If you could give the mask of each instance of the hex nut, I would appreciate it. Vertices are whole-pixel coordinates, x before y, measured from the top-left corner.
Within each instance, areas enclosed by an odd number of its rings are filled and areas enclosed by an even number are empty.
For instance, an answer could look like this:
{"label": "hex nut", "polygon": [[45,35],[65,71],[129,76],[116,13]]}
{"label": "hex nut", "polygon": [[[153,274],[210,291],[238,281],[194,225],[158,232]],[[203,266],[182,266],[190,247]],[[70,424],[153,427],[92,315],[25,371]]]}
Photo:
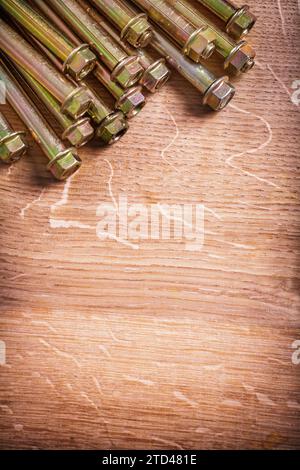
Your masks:
{"label": "hex nut", "polygon": [[72,146],[76,147],[80,147],[86,144],[90,140],[91,140],[94,134],[94,129],[91,124],[89,118],[84,118],[77,121],[65,130],[62,136],[63,140],[68,140]]}
{"label": "hex nut", "polygon": [[150,25],[145,14],[140,14],[131,20],[125,27],[121,33],[121,38],[126,40],[132,45],[137,48],[145,47],[151,42],[152,36],[152,30]]}
{"label": "hex nut", "polygon": [[235,93],[235,88],[229,83],[226,82],[227,78],[221,78],[216,80],[206,92],[203,98],[203,104],[206,104],[212,108],[213,110],[218,111],[222,110],[230,102],[233,97]]}
{"label": "hex nut", "polygon": [[232,52],[230,56],[227,58],[224,66],[227,68],[229,72],[237,75],[242,72],[244,73],[250,70],[255,64],[254,58],[256,54],[253,48],[249,44],[244,41],[241,41]]}
{"label": "hex nut", "polygon": [[124,116],[122,112],[116,112],[109,115],[96,130],[96,135],[103,143],[111,145],[116,142],[126,133],[128,129],[128,125],[127,121]]}
{"label": "hex nut", "polygon": [[13,133],[2,139],[0,143],[0,158],[5,164],[10,164],[18,160],[23,156],[27,149],[27,146],[22,137],[21,133]]}
{"label": "hex nut", "polygon": [[165,59],[161,59],[154,62],[151,66],[146,69],[143,75],[140,83],[149,91],[153,93],[160,90],[163,87],[170,77],[171,73],[167,66],[166,67]]}
{"label": "hex nut", "polygon": [[194,32],[185,45],[183,49],[183,53],[196,63],[200,62],[201,58],[207,59],[211,56],[215,49],[215,45],[214,43],[216,36],[214,32],[211,28],[207,27],[208,28],[202,28]]}
{"label": "hex nut", "polygon": [[122,61],[117,66],[113,71],[111,75],[112,80],[116,81],[125,89],[134,85],[139,82],[143,73],[144,69],[142,67],[139,62],[139,58],[136,56],[127,57]]}
{"label": "hex nut", "polygon": [[249,7],[245,6],[238,10],[228,22],[226,29],[227,33],[229,34],[237,40],[241,39],[248,34],[255,24],[258,19],[249,11]]}
{"label": "hex nut", "polygon": [[142,110],[146,103],[146,99],[142,92],[141,87],[132,87],[127,89],[119,99],[116,103],[116,109],[121,110],[128,120],[134,117]]}
{"label": "hex nut", "polygon": [[73,149],[69,149],[63,152],[58,155],[52,160],[48,164],[47,168],[53,175],[57,180],[65,180],[73,174],[81,167],[81,161]]}
{"label": "hex nut", "polygon": [[62,112],[70,115],[73,119],[77,119],[83,116],[89,109],[92,99],[88,91],[85,87],[81,86],[73,91],[66,99],[62,105],[61,110]]}
{"label": "hex nut", "polygon": [[86,77],[94,68],[96,64],[97,59],[94,53],[92,52],[87,44],[84,44],[74,49],[65,62],[63,66],[63,72],[70,75],[74,80],[79,81]]}

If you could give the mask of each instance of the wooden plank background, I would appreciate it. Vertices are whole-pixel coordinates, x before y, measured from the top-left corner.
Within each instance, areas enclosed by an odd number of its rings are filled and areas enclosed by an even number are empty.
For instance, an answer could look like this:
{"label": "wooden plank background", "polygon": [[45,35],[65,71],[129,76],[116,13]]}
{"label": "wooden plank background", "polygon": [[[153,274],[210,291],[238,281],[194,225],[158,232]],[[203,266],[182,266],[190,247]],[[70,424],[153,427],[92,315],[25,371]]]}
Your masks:
{"label": "wooden plank background", "polygon": [[[2,364],[0,372],[0,448],[52,449],[65,448],[114,449],[279,448],[299,448],[300,434],[299,366],[295,341],[300,340],[299,305],[299,208],[299,107],[300,103],[299,6],[298,1],[248,0],[260,20],[250,38],[257,51],[257,67],[235,81],[238,90],[234,102],[222,113],[211,113],[200,105],[199,94],[175,73],[170,83],[158,94],[150,97],[147,107],[131,124],[130,132],[114,147],[103,149],[92,145],[80,151],[83,161],[82,169],[66,184],[54,182],[45,170],[44,160],[37,146],[32,143],[29,155],[13,167],[0,167],[1,209],[1,332]],[[203,249],[198,252],[188,252],[181,241],[138,241],[138,250],[116,240],[102,240],[97,237],[97,207],[102,203],[117,200],[120,195],[127,195],[129,203],[160,204],[200,203],[205,206],[205,235]],[[4,107],[10,122],[19,125],[19,120],[9,107]]]}

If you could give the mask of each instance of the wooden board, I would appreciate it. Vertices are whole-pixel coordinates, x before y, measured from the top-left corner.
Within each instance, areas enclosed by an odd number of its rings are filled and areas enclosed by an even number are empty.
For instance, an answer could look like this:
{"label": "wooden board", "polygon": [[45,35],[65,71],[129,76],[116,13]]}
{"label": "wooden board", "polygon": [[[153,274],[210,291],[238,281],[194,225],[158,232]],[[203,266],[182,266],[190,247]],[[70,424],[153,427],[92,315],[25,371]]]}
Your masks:
{"label": "wooden board", "polygon": [[[28,156],[12,167],[0,166],[1,222],[0,442],[1,448],[52,449],[71,448],[110,449],[184,449],[297,448],[300,442],[299,349],[300,341],[299,300],[299,216],[299,114],[300,106],[299,7],[297,1],[248,1],[260,20],[250,38],[258,53],[257,67],[240,79],[235,79],[237,94],[231,106],[221,113],[212,113],[201,107],[199,94],[175,73],[170,83],[158,94],[150,97],[147,107],[131,124],[130,132],[116,145],[106,149],[90,146],[79,152],[83,160],[82,169],[65,184],[54,182],[45,169],[45,162],[37,146],[32,143]],[[200,251],[186,250],[186,240],[102,240],[99,231],[101,204],[118,202],[120,196],[127,196],[129,204],[140,203],[148,208],[156,204],[200,204],[204,206],[204,242]],[[23,128],[13,111],[5,106],[9,120],[15,125]]]}

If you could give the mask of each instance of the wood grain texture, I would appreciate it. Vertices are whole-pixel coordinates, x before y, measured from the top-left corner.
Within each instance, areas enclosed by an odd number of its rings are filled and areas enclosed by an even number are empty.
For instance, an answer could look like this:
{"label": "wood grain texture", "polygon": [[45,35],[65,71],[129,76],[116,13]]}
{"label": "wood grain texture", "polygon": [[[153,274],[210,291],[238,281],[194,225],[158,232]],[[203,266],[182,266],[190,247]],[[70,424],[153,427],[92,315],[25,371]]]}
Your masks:
{"label": "wood grain texture", "polygon": [[[293,342],[300,339],[299,304],[300,255],[299,156],[299,108],[294,82],[300,79],[299,35],[300,34],[298,1],[248,0],[260,20],[250,38],[258,53],[257,67],[236,82],[237,94],[233,104],[221,113],[211,113],[201,107],[199,93],[174,73],[171,81],[159,94],[150,97],[145,109],[131,124],[131,130],[118,145],[103,150],[92,145],[80,151],[84,163],[80,171],[67,183],[55,183],[47,173],[39,149],[32,143],[29,155],[11,168],[2,165],[0,169],[1,207],[1,340],[6,346],[6,364],[0,367],[0,448],[179,449],[298,448],[300,441],[300,366],[292,362]],[[181,241],[140,241],[138,250],[113,240],[100,241],[96,233],[98,205],[118,197],[126,194],[130,203],[165,204],[201,203],[205,205],[205,236],[203,250],[189,253]],[[24,128],[11,109],[5,107],[9,121]]]}

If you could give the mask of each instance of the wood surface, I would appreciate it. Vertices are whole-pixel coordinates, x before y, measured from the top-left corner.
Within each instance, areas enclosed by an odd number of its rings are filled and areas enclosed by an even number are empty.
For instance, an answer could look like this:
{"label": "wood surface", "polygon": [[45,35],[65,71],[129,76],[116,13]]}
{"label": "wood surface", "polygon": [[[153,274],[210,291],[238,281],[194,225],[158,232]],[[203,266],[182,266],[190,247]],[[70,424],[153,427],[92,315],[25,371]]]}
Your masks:
{"label": "wood surface", "polygon": [[[250,72],[235,80],[237,93],[232,105],[219,114],[202,108],[199,93],[177,74],[160,93],[150,96],[146,108],[131,124],[130,132],[115,146],[103,149],[93,144],[80,151],[83,162],[81,170],[66,183],[55,183],[45,169],[45,161],[36,145],[31,142],[29,155],[12,167],[0,166],[1,210],[1,326],[2,364],[0,368],[0,447],[8,449],[198,449],[292,449],[300,446],[300,369],[295,342],[300,339],[299,304],[300,249],[299,162],[300,59],[299,55],[300,15],[298,1],[248,0],[260,20],[249,38],[257,51],[257,66]],[[123,240],[101,240],[96,233],[98,204],[118,201],[119,195],[127,195],[129,203],[156,204],[201,204],[205,206],[203,249],[195,252],[187,251],[183,240],[144,240],[127,243]],[[14,127],[24,128],[9,106],[1,106]]]}

